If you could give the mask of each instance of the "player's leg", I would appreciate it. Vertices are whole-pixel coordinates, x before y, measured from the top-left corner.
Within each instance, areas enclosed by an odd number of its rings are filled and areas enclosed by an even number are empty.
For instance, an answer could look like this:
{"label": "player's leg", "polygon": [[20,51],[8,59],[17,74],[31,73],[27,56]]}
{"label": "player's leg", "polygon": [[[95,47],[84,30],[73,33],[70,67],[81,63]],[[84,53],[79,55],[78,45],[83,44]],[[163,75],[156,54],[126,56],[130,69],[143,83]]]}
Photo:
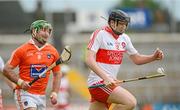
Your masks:
{"label": "player's leg", "polygon": [[37,110],[36,104],[34,103],[33,102],[31,98],[28,97],[30,96],[26,97],[20,90],[15,90],[14,96],[16,104],[18,110]]}
{"label": "player's leg", "polygon": [[96,88],[89,88],[89,91],[91,95],[91,101],[90,110],[108,110],[108,107],[109,109],[111,103],[107,103],[107,100],[109,96],[113,91],[116,87],[111,88],[105,87],[98,87]]}
{"label": "player's leg", "polygon": [[136,102],[137,103],[135,98],[130,92],[123,88],[119,86],[120,87],[116,87],[113,91],[108,98],[107,102],[110,103],[114,103],[116,104],[113,109],[114,110],[134,110],[132,109],[136,106]]}
{"label": "player's leg", "polygon": [[93,101],[95,102],[91,102],[89,110],[108,110],[105,104],[97,101]]}

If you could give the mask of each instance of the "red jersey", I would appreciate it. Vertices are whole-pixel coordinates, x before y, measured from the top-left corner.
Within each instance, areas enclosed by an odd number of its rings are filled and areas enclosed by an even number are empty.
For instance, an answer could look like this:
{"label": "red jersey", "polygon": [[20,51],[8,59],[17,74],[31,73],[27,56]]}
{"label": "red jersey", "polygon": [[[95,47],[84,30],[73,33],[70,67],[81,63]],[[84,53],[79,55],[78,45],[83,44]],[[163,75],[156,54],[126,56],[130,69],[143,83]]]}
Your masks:
{"label": "red jersey", "polygon": [[[15,50],[12,55],[8,63],[14,67],[20,66],[19,67],[19,77],[25,81],[31,82],[29,81],[31,81],[41,73],[49,66],[59,58],[59,55],[57,51],[53,46],[49,44],[45,44],[43,47],[39,48],[35,45],[33,40],[30,40],[30,41],[24,44]],[[32,85],[28,90],[28,92],[34,94],[38,94],[42,95],[46,93],[45,92],[47,86],[50,73],[50,71],[48,71],[45,75],[36,82],[32,84]],[[53,72],[57,72],[60,71],[60,67],[59,66],[55,66],[52,70]]]}

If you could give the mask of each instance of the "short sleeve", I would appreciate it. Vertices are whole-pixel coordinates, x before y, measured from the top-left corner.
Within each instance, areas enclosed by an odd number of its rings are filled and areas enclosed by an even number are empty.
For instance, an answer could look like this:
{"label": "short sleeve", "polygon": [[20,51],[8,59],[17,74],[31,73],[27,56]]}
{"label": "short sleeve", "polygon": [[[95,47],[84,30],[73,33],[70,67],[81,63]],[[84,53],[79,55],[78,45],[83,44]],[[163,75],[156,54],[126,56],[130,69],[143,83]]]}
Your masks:
{"label": "short sleeve", "polygon": [[99,49],[101,44],[102,38],[102,34],[101,36],[100,30],[96,30],[91,36],[88,46],[88,49],[91,50],[95,51],[96,53]]}
{"label": "short sleeve", "polygon": [[10,60],[9,58],[8,63],[14,67],[18,66],[20,62],[22,57],[21,58],[22,53],[21,55],[21,49],[19,48],[15,50],[14,50],[11,55]]}
{"label": "short sleeve", "polygon": [[[57,61],[60,57],[60,56],[57,50],[55,48],[54,53],[55,58],[53,62]],[[54,73],[60,71],[60,66],[58,65],[56,66],[51,70],[54,72]]]}
{"label": "short sleeve", "polygon": [[132,43],[130,38],[128,37],[130,36],[126,36],[127,45],[126,48],[128,54],[131,55],[139,53],[138,52],[134,47]]}

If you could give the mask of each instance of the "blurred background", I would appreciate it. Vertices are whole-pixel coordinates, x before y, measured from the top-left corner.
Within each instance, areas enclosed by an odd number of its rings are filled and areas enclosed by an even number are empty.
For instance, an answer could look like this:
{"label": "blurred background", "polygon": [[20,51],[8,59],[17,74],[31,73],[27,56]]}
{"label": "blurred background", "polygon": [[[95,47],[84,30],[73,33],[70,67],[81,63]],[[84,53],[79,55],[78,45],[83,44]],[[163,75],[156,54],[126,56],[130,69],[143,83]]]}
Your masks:
{"label": "blurred background", "polygon": [[[60,53],[65,45],[70,45],[72,49],[72,58],[68,64],[71,69],[67,76],[70,82],[71,96],[70,110],[76,110],[80,109],[84,110],[88,110],[89,102],[89,93],[88,93],[86,81],[89,71],[84,62],[85,49],[92,32],[96,29],[108,24],[107,23],[108,13],[113,9],[120,9],[128,13],[131,18],[131,22],[126,33],[129,35],[136,49],[141,53],[146,54],[150,54],[158,47],[164,51],[165,59],[159,62],[155,62],[140,66],[135,65],[128,59],[127,55],[125,55],[122,66],[119,73],[118,78],[123,79],[131,78],[156,73],[157,67],[163,67],[167,75],[166,77],[154,79],[132,82],[123,84],[122,86],[130,91],[137,98],[138,104],[136,110],[180,110],[180,67],[179,69],[180,55],[180,0],[0,0],[0,56],[4,59],[5,63],[10,57],[13,50],[31,38],[30,33],[24,33],[24,30],[28,29],[31,23],[35,20],[40,19],[44,19],[50,22],[53,26],[54,30],[52,39],[49,42],[55,46]],[[16,110],[12,91],[5,83],[2,79],[2,75],[0,73],[0,87],[2,90],[2,97],[4,110]],[[51,79],[47,91],[47,105],[49,110],[53,108],[48,99],[51,88]]]}

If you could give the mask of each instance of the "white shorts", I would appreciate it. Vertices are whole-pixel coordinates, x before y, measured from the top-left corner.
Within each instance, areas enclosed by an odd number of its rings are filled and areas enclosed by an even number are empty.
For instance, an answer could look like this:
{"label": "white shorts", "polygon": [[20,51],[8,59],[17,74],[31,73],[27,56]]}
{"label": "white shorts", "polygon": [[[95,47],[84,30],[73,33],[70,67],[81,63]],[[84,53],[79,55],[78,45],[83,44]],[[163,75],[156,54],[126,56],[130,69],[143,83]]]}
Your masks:
{"label": "white shorts", "polygon": [[46,96],[44,95],[39,95],[28,93],[27,91],[21,90],[17,89],[19,90],[15,90],[14,95],[14,97],[16,104],[18,110],[23,110],[28,108],[31,107],[37,108],[37,110],[46,110]]}

